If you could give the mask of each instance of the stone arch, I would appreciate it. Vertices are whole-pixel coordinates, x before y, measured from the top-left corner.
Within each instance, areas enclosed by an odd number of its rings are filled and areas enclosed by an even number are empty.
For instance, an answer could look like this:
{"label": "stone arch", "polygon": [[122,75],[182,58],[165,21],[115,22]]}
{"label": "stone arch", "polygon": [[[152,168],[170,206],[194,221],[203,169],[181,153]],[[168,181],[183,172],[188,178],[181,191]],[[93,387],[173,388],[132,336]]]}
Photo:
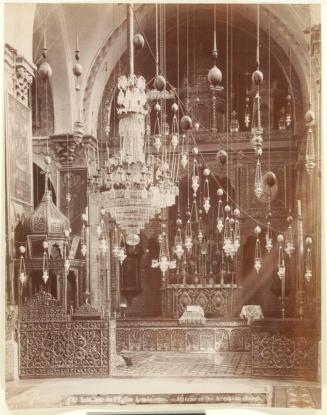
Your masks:
{"label": "stone arch", "polygon": [[[291,89],[293,100],[293,108],[296,108],[296,113],[294,118],[296,135],[303,130],[303,126],[302,117],[308,95],[308,78],[306,73],[308,58],[305,50],[303,50],[303,39],[296,39],[295,35],[288,28],[277,16],[273,14],[273,8],[265,6],[264,10],[268,10],[272,17],[271,51],[284,74],[286,80],[291,84]],[[121,45],[122,39],[125,35],[126,22],[124,21],[111,35],[106,41],[97,56],[92,67],[89,72],[84,92],[83,108],[85,119],[88,120],[88,131],[92,130],[93,134],[97,131],[96,124],[99,118],[100,104],[105,89],[105,85],[112,84],[113,80],[111,78],[118,68],[116,63],[123,57],[124,49],[121,54],[112,53],[110,64],[111,69],[109,77],[105,78],[102,74],[101,79],[97,79],[98,74],[106,63],[106,59],[111,50],[113,45],[119,39],[119,45],[114,48],[118,49]],[[155,9],[148,7],[140,6],[137,11],[139,15],[139,21],[146,21],[147,27],[147,32],[151,33],[154,29],[152,15]],[[252,11],[240,11],[241,17],[244,24],[238,28],[253,37],[253,33],[248,29],[255,24],[255,13]],[[288,46],[292,51],[293,60],[292,78],[291,83],[289,78],[288,69],[289,65],[288,60]],[[262,41],[267,47],[267,23],[262,28]],[[288,15],[294,13],[292,9],[293,5],[287,8]],[[93,103],[92,114],[90,114],[90,105],[91,99]],[[102,86],[100,91],[100,82]],[[93,90],[95,87],[97,91]]]}

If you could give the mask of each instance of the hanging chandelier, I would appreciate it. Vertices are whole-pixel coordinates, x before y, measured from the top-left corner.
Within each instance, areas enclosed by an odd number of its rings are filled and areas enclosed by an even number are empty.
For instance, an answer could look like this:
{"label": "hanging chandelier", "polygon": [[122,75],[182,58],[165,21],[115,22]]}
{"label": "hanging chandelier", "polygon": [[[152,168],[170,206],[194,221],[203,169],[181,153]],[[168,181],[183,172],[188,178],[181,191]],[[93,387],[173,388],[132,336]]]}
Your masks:
{"label": "hanging chandelier", "polygon": [[[119,130],[120,144],[118,153],[108,157],[101,166],[98,158],[95,172],[89,178],[91,197],[100,194],[101,203],[105,209],[126,234],[139,234],[147,222],[163,209],[174,205],[175,199],[178,194],[177,177],[179,162],[179,154],[175,152],[178,141],[178,133],[175,125],[172,136],[164,134],[160,130],[154,144],[157,150],[162,149],[161,153],[154,155],[151,150],[151,132],[146,123],[145,119],[149,112],[149,108],[147,104],[146,83],[144,77],[134,75],[133,48],[133,21],[131,5],[127,5],[128,13],[128,23],[129,71],[129,75],[119,77],[117,86],[118,90],[117,109],[119,120]],[[158,76],[154,85],[158,88],[165,87],[165,82],[159,85]],[[156,104],[155,109],[158,114],[161,109],[160,105]],[[175,113],[179,110],[176,104],[173,109]]]}

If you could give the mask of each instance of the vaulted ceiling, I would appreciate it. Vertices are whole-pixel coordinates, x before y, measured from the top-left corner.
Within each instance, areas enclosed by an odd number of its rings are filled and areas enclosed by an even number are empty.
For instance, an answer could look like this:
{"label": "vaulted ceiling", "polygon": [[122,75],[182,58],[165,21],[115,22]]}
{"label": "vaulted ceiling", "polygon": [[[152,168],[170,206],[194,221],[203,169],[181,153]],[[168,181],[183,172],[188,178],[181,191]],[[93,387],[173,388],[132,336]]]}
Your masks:
{"label": "vaulted ceiling", "polygon": [[[103,92],[111,73],[126,50],[126,4],[90,4],[6,4],[5,9],[5,19],[6,23],[5,42],[14,47],[29,60],[37,63],[40,58],[44,27],[46,32],[49,62],[53,68],[52,85],[55,120],[55,132],[60,133],[71,129],[75,117],[74,94],[74,78],[72,72],[74,56],[76,33],[78,33],[81,56],[80,62],[84,70],[82,78],[82,95],[85,120],[88,133],[96,134],[98,112]],[[270,26],[271,39],[285,56],[292,52],[292,64],[301,84],[301,94],[304,100],[308,100],[308,36],[303,33],[311,24],[320,22],[320,5],[261,4],[260,9],[260,26],[262,32],[267,32]],[[233,23],[237,29],[253,37],[256,33],[256,5],[252,4],[230,5],[233,15]],[[150,4],[134,4],[136,18],[135,32],[141,31],[145,33],[150,42],[155,38],[155,6]],[[189,5],[189,10],[196,13],[197,21],[204,33],[212,31],[212,16],[213,6],[206,4]],[[176,5],[166,5],[166,25],[168,30],[173,30],[176,25]],[[217,7],[217,26],[226,24],[226,5],[220,3]],[[186,4],[180,4],[181,19],[185,22]],[[213,47],[209,44],[208,51]]]}

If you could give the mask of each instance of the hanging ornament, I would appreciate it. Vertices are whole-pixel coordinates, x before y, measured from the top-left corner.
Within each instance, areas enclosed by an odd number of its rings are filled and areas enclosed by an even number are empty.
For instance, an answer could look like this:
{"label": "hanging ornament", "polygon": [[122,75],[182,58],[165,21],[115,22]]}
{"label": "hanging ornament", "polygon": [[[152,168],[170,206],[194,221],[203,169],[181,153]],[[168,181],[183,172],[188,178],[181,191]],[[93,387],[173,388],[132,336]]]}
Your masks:
{"label": "hanging ornament", "polygon": [[276,176],[273,172],[269,171],[265,174],[265,181],[269,187],[273,187],[276,183],[277,181]]}
{"label": "hanging ornament", "polygon": [[206,213],[207,215],[211,206],[210,201],[210,193],[208,176],[210,175],[210,170],[206,168],[203,173],[204,173],[205,178],[206,177],[204,185],[204,200],[203,207]]}
{"label": "hanging ornament", "polygon": [[161,92],[162,91],[166,88],[166,82],[165,78],[161,75],[157,75],[154,81],[154,85],[155,89]]}
{"label": "hanging ornament", "polygon": [[233,242],[233,251],[235,255],[237,253],[239,248],[240,248],[240,241],[241,239],[240,226],[239,220],[240,216],[240,211],[237,207],[235,210],[234,208],[234,218],[235,216],[234,223]]}
{"label": "hanging ornament", "polygon": [[307,237],[305,240],[306,247],[305,266],[305,274],[304,276],[307,282],[310,282],[312,278],[312,256],[311,251],[312,239],[311,237]]}
{"label": "hanging ornament", "polygon": [[157,114],[161,111],[161,107],[159,103],[158,102],[154,105],[154,109]]}
{"label": "hanging ornament", "polygon": [[44,249],[43,256],[43,271],[42,278],[45,285],[47,282],[49,277],[48,270],[48,241],[43,241],[43,251]]}
{"label": "hanging ornament", "polygon": [[286,244],[285,251],[289,256],[290,257],[294,251],[295,249],[293,237],[293,235],[292,224],[293,218],[290,214],[287,219],[288,225],[288,229],[286,235]]}
{"label": "hanging ornament", "polygon": [[208,79],[209,83],[212,88],[218,87],[222,80],[222,73],[219,68],[215,65],[210,69],[210,70],[208,74]]}
{"label": "hanging ornament", "polygon": [[67,191],[65,199],[68,205],[71,201],[71,194],[72,193],[68,192]]}
{"label": "hanging ornament", "polygon": [[262,177],[261,164],[259,158],[258,158],[256,166],[255,175],[254,191],[256,195],[256,196],[259,200],[263,193],[263,184]]}
{"label": "hanging ornament", "polygon": [[287,103],[286,106],[286,117],[285,115],[286,126],[288,129],[291,125],[292,121],[292,115],[291,100],[291,96],[289,93],[286,98]]}
{"label": "hanging ornament", "polygon": [[179,138],[178,134],[173,134],[171,140],[171,145],[172,145],[174,152],[176,148],[179,143]]}
{"label": "hanging ornament", "polygon": [[278,269],[277,274],[281,280],[284,278],[285,278],[285,262],[284,258],[283,247],[282,245],[284,241],[284,237],[281,233],[277,236],[277,240],[279,244],[278,251]]}
{"label": "hanging ornament", "polygon": [[[200,181],[199,172],[198,163],[196,158],[194,158],[193,167],[192,182],[193,196],[196,197],[197,192],[200,186]],[[194,155],[196,152],[195,153],[193,148]]]}
{"label": "hanging ornament", "polygon": [[305,125],[309,126],[312,126],[315,120],[315,113],[310,109],[306,112],[305,116],[305,120],[307,124]]}
{"label": "hanging ornament", "polygon": [[231,209],[229,205],[226,205],[224,210],[225,210],[226,215],[224,223],[224,228],[223,245],[223,249],[226,255],[226,256],[230,256],[232,248],[232,243],[231,226],[229,214],[230,214]]}
{"label": "hanging ornament", "polygon": [[177,103],[175,102],[173,103],[171,108],[173,113],[176,114],[177,114],[179,108]]}
{"label": "hanging ornament", "polygon": [[181,157],[181,164],[184,169],[187,166],[188,162],[188,155],[187,153],[183,153]]}
{"label": "hanging ornament", "polygon": [[249,102],[250,100],[248,96],[246,96],[245,101],[245,108],[244,119],[244,123],[247,129],[249,127],[250,123],[250,115]]}
{"label": "hanging ornament", "polygon": [[223,150],[219,150],[221,151],[218,151],[217,155],[217,159],[222,165],[226,164],[228,155],[227,156],[227,152]]}
{"label": "hanging ornament", "polygon": [[224,211],[222,202],[223,190],[224,189],[219,188],[217,191],[218,198],[219,198],[218,203],[217,222],[217,226],[216,224],[219,233],[221,233],[224,227]]}
{"label": "hanging ornament", "polygon": [[281,130],[285,130],[286,128],[286,119],[285,115],[286,111],[284,107],[283,106],[280,110],[281,115],[279,119],[278,125],[278,129]]}
{"label": "hanging ornament", "polygon": [[81,240],[81,253],[84,258],[87,252],[87,241],[86,230],[86,226],[88,219],[88,217],[86,213],[83,213],[81,216],[82,221]]}
{"label": "hanging ornament", "polygon": [[311,128],[309,128],[307,134],[306,148],[305,161],[305,167],[308,174],[311,175],[313,172],[315,165],[315,154],[314,141],[313,132]]}
{"label": "hanging ornament", "polygon": [[158,152],[159,152],[162,144],[162,138],[161,134],[158,134],[154,136],[154,144],[153,144],[155,148],[157,151]]}
{"label": "hanging ornament", "polygon": [[87,252],[87,246],[86,244],[82,244],[81,247],[81,253],[84,258]]}
{"label": "hanging ornament", "polygon": [[137,50],[143,49],[145,42],[143,35],[138,33],[137,35],[136,33],[133,39],[133,42],[135,49],[139,49]]}
{"label": "hanging ornament", "polygon": [[262,266],[262,265],[261,246],[259,238],[259,234],[261,233],[261,229],[260,226],[256,226],[255,229],[255,234],[257,235],[255,248],[254,267],[256,270],[258,274],[260,270]]}
{"label": "hanging ornament", "polygon": [[192,233],[191,223],[190,218],[186,223],[185,238],[184,245],[188,252],[190,252],[193,246]]}
{"label": "hanging ornament", "polygon": [[101,236],[99,240],[99,250],[101,255],[105,255],[108,249],[108,244],[107,239],[103,236]]}
{"label": "hanging ornament", "polygon": [[231,119],[230,132],[238,132],[239,130],[239,122],[237,118],[237,113],[234,109],[231,114]]}
{"label": "hanging ornament", "polygon": [[175,243],[174,252],[175,254],[179,260],[181,259],[184,253],[183,243],[182,238],[182,233],[180,227],[176,230]]}
{"label": "hanging ornament", "polygon": [[192,129],[192,120],[190,116],[186,115],[185,115],[181,118],[180,123],[180,125],[183,131],[187,131]]}
{"label": "hanging ornament", "polygon": [[271,224],[270,222],[271,214],[270,211],[267,215],[267,225],[265,238],[266,242],[265,248],[269,254],[272,250],[273,246],[273,237]]}
{"label": "hanging ornament", "polygon": [[169,250],[168,239],[167,235],[165,231],[166,225],[162,225],[162,228],[160,242],[159,259],[157,260],[152,260],[152,268],[158,268],[162,271],[161,272],[164,279],[165,277],[166,272],[170,269],[175,269],[176,267],[176,261],[174,260],[171,261],[169,257]]}
{"label": "hanging ornament", "polygon": [[41,64],[38,69],[38,74],[41,80],[45,82],[46,81],[52,77],[52,69],[49,63],[45,60],[41,63]]}
{"label": "hanging ornament", "polygon": [[18,277],[20,282],[22,286],[25,284],[27,277],[24,257],[26,250],[25,246],[21,245],[19,248],[20,256],[19,274]]}
{"label": "hanging ornament", "polygon": [[263,80],[264,76],[263,78],[263,73],[258,69],[256,70],[252,73],[252,80],[254,83],[254,84],[258,86],[258,85],[262,84]]}

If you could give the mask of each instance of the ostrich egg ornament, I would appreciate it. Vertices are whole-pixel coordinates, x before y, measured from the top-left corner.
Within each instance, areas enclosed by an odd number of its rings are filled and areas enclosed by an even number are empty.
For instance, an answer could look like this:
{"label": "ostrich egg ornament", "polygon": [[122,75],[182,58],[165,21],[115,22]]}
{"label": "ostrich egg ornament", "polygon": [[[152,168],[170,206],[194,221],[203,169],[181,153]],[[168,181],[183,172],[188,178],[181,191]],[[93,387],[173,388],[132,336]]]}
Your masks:
{"label": "ostrich egg ornament", "polygon": [[261,84],[263,81],[263,73],[258,69],[254,71],[252,75],[252,81],[257,85]]}
{"label": "ostrich egg ornament", "polygon": [[269,187],[273,187],[275,185],[276,181],[276,177],[274,173],[270,171],[268,173],[267,171],[266,180],[267,184]]}
{"label": "ostrich egg ornament", "polygon": [[52,69],[48,62],[47,61],[43,61],[39,67],[38,70],[39,77],[40,77],[42,81],[46,81],[46,80],[51,78],[52,74]]}
{"label": "ostrich egg ornament", "polygon": [[225,164],[227,160],[227,152],[223,150],[220,150],[217,154],[217,159],[221,164]]}
{"label": "ostrich egg ornament", "polygon": [[215,65],[210,69],[210,70],[208,74],[208,80],[211,86],[212,85],[214,87],[218,86],[220,83],[222,79],[222,74],[219,68]]}
{"label": "ostrich egg ornament", "polygon": [[142,34],[136,34],[134,37],[133,41],[134,45],[135,48],[137,49],[141,49],[143,48],[145,43],[144,38]]}
{"label": "ostrich egg ornament", "polygon": [[155,78],[154,82],[154,86],[158,91],[162,91],[164,90],[166,86],[166,82],[165,78],[161,75],[159,75]]}
{"label": "ostrich egg ornament", "polygon": [[81,76],[83,72],[83,70],[82,66],[78,63],[76,63],[73,67],[73,74],[77,77]]}
{"label": "ostrich egg ornament", "polygon": [[192,120],[188,115],[184,115],[181,119],[180,121],[180,125],[183,131],[187,131],[191,129],[192,127]]}

